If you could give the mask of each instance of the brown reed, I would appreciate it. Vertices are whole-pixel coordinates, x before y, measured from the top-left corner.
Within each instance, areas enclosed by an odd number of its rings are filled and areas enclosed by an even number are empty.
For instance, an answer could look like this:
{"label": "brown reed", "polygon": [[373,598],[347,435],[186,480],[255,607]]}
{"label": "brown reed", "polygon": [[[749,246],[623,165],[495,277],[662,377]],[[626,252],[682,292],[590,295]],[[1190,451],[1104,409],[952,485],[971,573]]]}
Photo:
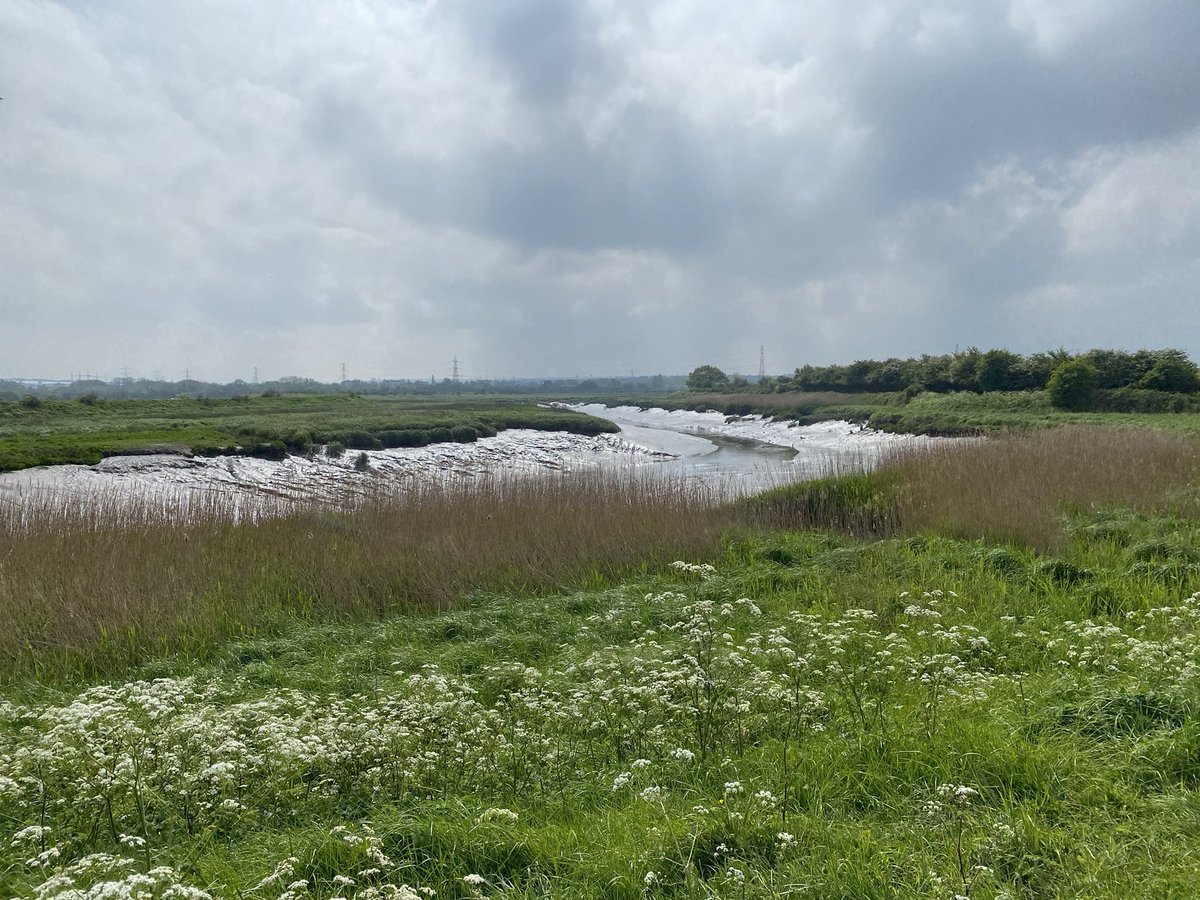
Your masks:
{"label": "brown reed", "polygon": [[41,667],[99,669],[127,664],[155,651],[184,650],[198,652],[229,636],[264,632],[294,618],[380,615],[392,609],[447,605],[473,590],[540,590],[575,584],[603,584],[639,570],[679,559],[707,559],[718,553],[728,518],[711,492],[698,483],[606,473],[516,479],[481,478],[468,482],[414,482],[399,490],[381,490],[334,502],[247,507],[223,498],[196,501],[184,512],[164,496],[133,501],[104,496],[87,502],[51,495],[23,507],[0,507],[0,617],[0,672],[35,674]]}
{"label": "brown reed", "polygon": [[807,485],[784,486],[756,500],[731,503],[720,490],[702,484],[614,472],[454,481],[415,480],[403,487],[303,502],[278,497],[249,502],[226,495],[174,495],[79,497],[47,494],[0,506],[0,677],[112,670],[163,651],[181,650],[201,655],[228,637],[269,632],[297,618],[375,617],[400,608],[445,606],[477,590],[526,591],[602,585],[676,560],[713,560],[722,550],[722,534],[740,528],[828,528],[866,537],[931,532],[969,539],[1011,542],[1046,551],[1062,546],[1066,514],[1116,506],[1199,514],[1200,441],[1179,433],[1080,426],[905,449],[868,475],[853,466]]}
{"label": "brown reed", "polygon": [[896,479],[898,518],[905,533],[929,531],[956,537],[1015,543],[1042,550],[1057,550],[1064,541],[1064,516],[1113,506],[1191,514],[1198,512],[1196,488],[1200,474],[1200,441],[1188,435],[1152,429],[1076,426],[1017,433],[963,443],[940,443],[898,451],[882,468],[878,476]]}

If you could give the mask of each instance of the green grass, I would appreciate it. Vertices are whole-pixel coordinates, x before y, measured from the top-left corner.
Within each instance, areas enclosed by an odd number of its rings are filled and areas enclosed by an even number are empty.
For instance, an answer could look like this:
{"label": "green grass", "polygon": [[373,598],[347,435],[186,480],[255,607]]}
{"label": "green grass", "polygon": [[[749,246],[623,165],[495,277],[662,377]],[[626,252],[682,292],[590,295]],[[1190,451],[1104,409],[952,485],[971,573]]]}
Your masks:
{"label": "green grass", "polygon": [[240,453],[280,457],[285,452],[305,452],[313,446],[338,442],[351,449],[416,446],[447,441],[469,442],[511,427],[593,434],[617,430],[611,423],[571,411],[539,407],[528,400],[497,397],[468,398],[362,397],[348,394],[319,396],[301,395],[259,396],[217,400],[187,398],[156,400],[40,401],[35,407],[19,402],[0,402],[0,471],[64,463],[93,464],[110,455],[146,452]]}
{"label": "green grass", "polygon": [[[295,879],[309,881],[301,897],[366,896],[373,881],[435,887],[440,897],[471,897],[464,875],[481,875],[484,895],[518,897],[952,897],[1169,897],[1200,891],[1200,754],[1200,608],[1188,597],[1200,584],[1191,562],[1200,534],[1195,524],[1117,510],[1073,522],[1069,545],[1059,557],[933,536],[862,541],[816,533],[766,533],[734,540],[711,572],[668,569],[600,590],[544,595],[476,593],[454,610],[400,614],[383,622],[294,627],[269,638],[234,641],[203,665],[184,657],[162,657],[104,688],[15,684],[0,711],[0,774],[16,784],[0,792],[6,832],[45,824],[64,864],[92,851],[127,856],[135,870],[170,865],[180,881],[221,896],[276,897]],[[0,848],[0,889],[23,896],[45,877],[23,861],[39,849],[30,841]],[[254,888],[288,857],[292,871],[279,887]],[[939,793],[959,785],[971,788],[961,806]],[[1174,568],[1144,572],[1146,560]]]}
{"label": "green grass", "polygon": [[864,423],[875,429],[899,433],[947,436],[969,436],[1031,430],[1068,425],[1088,425],[1159,428],[1200,435],[1200,415],[1196,413],[1194,400],[1181,401],[1183,411],[1155,413],[1133,412],[1069,412],[1053,408],[1045,391],[976,393],[968,392],[937,393],[925,392],[908,399],[903,393],[875,393],[853,394],[830,392],[763,394],[750,393],[674,395],[671,399],[645,398],[641,403],[676,409],[712,409],[731,415],[762,414],[805,424],[840,419]]}
{"label": "green grass", "polygon": [[[791,487],[716,509],[634,484],[531,482],[515,495],[508,489],[253,524],[215,521],[197,531],[147,521],[117,528],[77,515],[41,530],[0,532],[0,600],[24,656],[10,660],[0,712],[0,880],[4,896],[114,896],[140,882],[146,896],[186,896],[184,885],[216,897],[406,899],[429,887],[440,897],[637,898],[1152,898],[1197,896],[1200,887],[1200,516],[1195,439],[1146,429],[1050,429],[899,459],[883,471]],[[126,654],[60,653],[53,643],[94,630],[97,610],[135,622]],[[183,652],[160,651],[187,622],[197,626]],[[241,628],[203,631],[214,610]]]}
{"label": "green grass", "polygon": [[899,409],[881,408],[873,412],[869,420],[870,427],[905,433],[953,434],[988,433],[1045,428],[1066,425],[1092,425],[1163,428],[1193,434],[1200,433],[1200,416],[1193,412],[1167,413],[1069,412],[1052,407],[1045,391],[1031,392],[997,392],[981,394],[962,392],[944,394],[922,393]]}

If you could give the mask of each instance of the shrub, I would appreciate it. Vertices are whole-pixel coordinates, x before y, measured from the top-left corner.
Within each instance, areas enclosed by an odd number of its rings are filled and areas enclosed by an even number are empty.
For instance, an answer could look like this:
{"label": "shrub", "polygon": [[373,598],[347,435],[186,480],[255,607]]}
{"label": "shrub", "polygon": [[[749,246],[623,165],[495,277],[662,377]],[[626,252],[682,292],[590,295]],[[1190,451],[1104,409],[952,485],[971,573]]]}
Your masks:
{"label": "shrub", "polygon": [[1069,586],[1081,581],[1085,581],[1091,578],[1092,574],[1089,570],[1080,568],[1065,560],[1054,558],[1048,558],[1039,562],[1036,567],[1036,574],[1048,579],[1056,584]]}
{"label": "shrub", "polygon": [[26,395],[20,400],[20,404],[23,408],[30,409],[39,409],[43,406],[41,399],[33,395]]}
{"label": "shrub", "polygon": [[251,442],[241,447],[240,451],[243,455],[265,459],[280,460],[286,458],[287,452],[284,442],[275,440]]}
{"label": "shrub", "polygon": [[436,427],[428,430],[429,443],[442,443],[449,442],[453,440],[451,429],[446,427]]}
{"label": "shrub", "polygon": [[334,441],[327,444],[325,448],[325,456],[331,459],[337,459],[344,455],[346,448],[344,444],[338,441]]}
{"label": "shrub", "polygon": [[1047,388],[1052,404],[1058,408],[1077,411],[1087,409],[1092,405],[1097,384],[1098,372],[1094,365],[1081,357],[1062,362],[1053,372],[1048,383]]}
{"label": "shrub", "polygon": [[1200,386],[1196,365],[1186,358],[1175,355],[1161,357],[1139,382],[1139,386],[1146,389],[1179,393],[1194,393]]}
{"label": "shrub", "polygon": [[371,434],[363,431],[349,431],[338,435],[338,440],[349,448],[362,450],[369,449],[383,449],[383,445],[381,441]]}
{"label": "shrub", "polygon": [[693,370],[687,377],[687,388],[691,391],[714,391],[726,389],[730,384],[728,376],[720,369],[711,365],[703,365]]}
{"label": "shrub", "polygon": [[459,425],[450,429],[451,440],[460,443],[470,443],[474,442],[478,439],[478,435],[476,431],[472,426],[466,425]]}
{"label": "shrub", "polygon": [[1007,548],[1003,547],[992,547],[982,553],[982,560],[985,566],[992,571],[1007,578],[1018,576],[1026,573],[1026,565],[1019,556]]}
{"label": "shrub", "polygon": [[297,430],[292,432],[285,437],[284,443],[288,450],[301,454],[307,453],[313,445],[313,438],[310,432]]}
{"label": "shrub", "polygon": [[371,471],[370,461],[366,452],[360,452],[355,460],[354,467],[355,471],[360,472],[367,472]]}
{"label": "shrub", "polygon": [[379,437],[384,446],[390,448],[401,448],[426,446],[430,442],[426,431],[414,429],[381,432]]}

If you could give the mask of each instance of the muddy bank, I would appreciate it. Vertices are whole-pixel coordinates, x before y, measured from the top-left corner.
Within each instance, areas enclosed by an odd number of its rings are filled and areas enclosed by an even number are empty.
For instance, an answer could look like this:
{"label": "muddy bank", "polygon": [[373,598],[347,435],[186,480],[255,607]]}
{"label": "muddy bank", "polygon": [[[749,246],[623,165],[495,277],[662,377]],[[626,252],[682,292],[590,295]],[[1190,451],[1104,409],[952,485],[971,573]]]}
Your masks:
{"label": "muddy bank", "polygon": [[[654,467],[662,472],[687,476],[722,479],[736,492],[743,493],[797,480],[872,468],[901,448],[927,445],[942,439],[875,431],[842,420],[805,425],[772,421],[759,416],[729,417],[717,412],[703,413],[685,410],[645,409],[634,407],[609,407],[597,404],[573,404],[569,408],[611,420],[621,428],[620,436],[630,443],[657,454],[668,453],[670,458],[658,461]],[[635,458],[633,464],[643,466],[643,461]]]}
{"label": "muddy bank", "polygon": [[269,503],[322,499],[337,500],[382,487],[400,487],[415,479],[473,479],[495,474],[564,471],[609,460],[663,458],[667,455],[633,444],[614,434],[591,436],[513,428],[473,443],[446,443],[417,448],[365,451],[367,467],[359,468],[360,451],[349,451],[336,460],[319,454],[271,460],[244,457],[196,457],[170,454],[110,457],[93,466],[64,465],[0,474],[0,503],[23,506],[50,496],[59,500],[132,497],[184,507],[199,507],[224,502],[265,506]]}
{"label": "muddy bank", "polygon": [[593,436],[515,429],[468,444],[446,443],[417,448],[366,451],[364,468],[357,450],[333,460],[319,454],[274,460],[240,457],[207,458],[173,455],[111,457],[94,466],[71,465],[39,468],[0,475],[0,503],[11,508],[29,508],[52,498],[57,503],[104,502],[117,509],[131,498],[173,510],[199,510],[226,504],[243,511],[269,511],[308,499],[340,501],[375,489],[401,489],[417,480],[467,480],[495,476],[588,470],[623,471],[702,480],[720,493],[743,494],[799,479],[871,467],[894,448],[937,439],[873,432],[841,421],[794,427],[753,416],[727,420],[723,414],[589,405],[571,407],[615,422],[621,433]]}

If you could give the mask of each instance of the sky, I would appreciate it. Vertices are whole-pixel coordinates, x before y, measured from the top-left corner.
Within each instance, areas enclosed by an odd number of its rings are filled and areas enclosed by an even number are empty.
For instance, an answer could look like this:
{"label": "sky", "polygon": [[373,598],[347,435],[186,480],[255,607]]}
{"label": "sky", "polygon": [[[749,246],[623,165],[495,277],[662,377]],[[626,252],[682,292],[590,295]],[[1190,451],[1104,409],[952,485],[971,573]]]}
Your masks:
{"label": "sky", "polygon": [[992,347],[1016,350],[1179,347],[1200,360],[1200,7],[1196,0],[688,0],[61,0],[2,0],[0,29],[0,376],[65,378],[76,373],[222,381],[287,376],[364,379],[449,377],[456,357],[463,378],[676,374],[706,363],[748,374],[789,372],[797,366]]}

